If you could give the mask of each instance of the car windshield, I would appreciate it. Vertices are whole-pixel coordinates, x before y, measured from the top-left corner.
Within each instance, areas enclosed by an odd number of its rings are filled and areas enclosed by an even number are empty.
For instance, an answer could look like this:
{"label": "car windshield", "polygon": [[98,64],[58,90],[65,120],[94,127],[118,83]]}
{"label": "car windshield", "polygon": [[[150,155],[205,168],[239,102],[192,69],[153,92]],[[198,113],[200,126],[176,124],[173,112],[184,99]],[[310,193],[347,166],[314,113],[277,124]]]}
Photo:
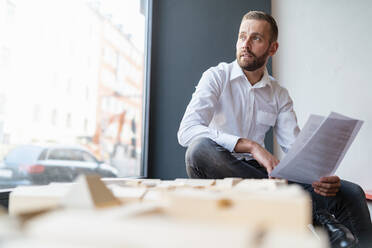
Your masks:
{"label": "car windshield", "polygon": [[34,146],[22,146],[16,148],[9,152],[10,153],[6,156],[5,161],[8,164],[30,164],[37,160],[39,156],[43,149],[42,147]]}

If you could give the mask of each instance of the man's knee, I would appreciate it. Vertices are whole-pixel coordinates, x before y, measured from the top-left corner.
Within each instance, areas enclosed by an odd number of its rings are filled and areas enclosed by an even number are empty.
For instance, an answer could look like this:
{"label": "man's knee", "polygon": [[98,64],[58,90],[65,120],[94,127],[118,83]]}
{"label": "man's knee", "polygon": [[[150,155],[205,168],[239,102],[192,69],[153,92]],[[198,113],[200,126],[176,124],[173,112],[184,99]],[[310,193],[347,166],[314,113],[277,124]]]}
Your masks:
{"label": "man's knee", "polygon": [[218,144],[209,138],[202,137],[196,139],[191,143],[187,149],[185,156],[186,168],[187,173],[190,178],[206,178],[207,176],[204,172],[210,170],[211,163],[213,163],[214,158],[218,156],[217,151]]}
{"label": "man's knee", "polygon": [[346,196],[355,198],[360,199],[360,198],[365,199],[365,195],[363,190],[359,185],[348,181],[342,180],[341,182],[341,186],[340,191],[342,194]]}
{"label": "man's knee", "polygon": [[199,162],[207,157],[211,152],[216,145],[216,143],[212,140],[208,138],[203,137],[195,140],[191,143],[187,149],[185,156],[186,165],[189,167],[190,166],[194,166]]}

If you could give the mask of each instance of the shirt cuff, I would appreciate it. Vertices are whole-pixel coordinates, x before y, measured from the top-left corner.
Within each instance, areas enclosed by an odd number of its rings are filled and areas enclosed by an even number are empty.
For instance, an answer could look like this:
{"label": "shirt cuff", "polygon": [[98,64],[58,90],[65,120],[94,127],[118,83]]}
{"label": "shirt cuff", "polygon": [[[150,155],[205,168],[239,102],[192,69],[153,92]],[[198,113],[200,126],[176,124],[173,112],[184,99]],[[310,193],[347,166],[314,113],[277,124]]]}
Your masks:
{"label": "shirt cuff", "polygon": [[214,141],[218,144],[225,148],[231,152],[233,152],[237,142],[240,137],[237,136],[224,133],[219,133],[217,137],[216,137]]}

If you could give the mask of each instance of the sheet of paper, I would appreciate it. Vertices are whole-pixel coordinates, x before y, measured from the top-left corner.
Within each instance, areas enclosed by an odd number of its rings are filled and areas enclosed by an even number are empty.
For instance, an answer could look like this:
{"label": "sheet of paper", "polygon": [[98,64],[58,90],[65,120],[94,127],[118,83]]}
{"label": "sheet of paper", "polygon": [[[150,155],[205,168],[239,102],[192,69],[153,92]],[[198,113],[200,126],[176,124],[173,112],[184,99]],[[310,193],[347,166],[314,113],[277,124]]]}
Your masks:
{"label": "sheet of paper", "polygon": [[300,133],[297,137],[291,149],[283,159],[283,161],[288,161],[294,158],[297,154],[306,144],[317,130],[318,129],[325,118],[323,116],[315,115],[311,115]]}
{"label": "sheet of paper", "polygon": [[311,184],[312,182],[317,181],[322,177],[331,175],[335,172],[359,130],[363,122],[361,121],[349,118],[336,113],[332,113],[326,118],[314,115],[311,115],[292,147],[292,148],[270,175],[274,177],[283,178],[292,181]]}
{"label": "sheet of paper", "polygon": [[[332,172],[333,175],[344,157],[347,151],[351,145],[360,129],[363,123],[363,121],[358,121],[355,128],[354,129],[348,142],[345,147],[345,148],[336,165],[336,167]],[[349,120],[353,120],[353,119],[343,115],[333,112],[331,112],[330,117],[332,118]]]}

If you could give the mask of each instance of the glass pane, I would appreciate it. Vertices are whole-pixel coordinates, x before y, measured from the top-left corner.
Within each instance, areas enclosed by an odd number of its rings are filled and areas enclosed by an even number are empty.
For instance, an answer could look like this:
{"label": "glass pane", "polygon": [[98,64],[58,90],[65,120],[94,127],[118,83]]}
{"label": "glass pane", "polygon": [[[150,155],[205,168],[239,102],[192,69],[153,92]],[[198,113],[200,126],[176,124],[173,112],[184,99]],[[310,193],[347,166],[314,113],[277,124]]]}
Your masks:
{"label": "glass pane", "polygon": [[[0,0],[0,188],[13,187],[19,185],[59,181],[67,168],[86,168],[75,170],[81,173],[97,173],[103,176],[141,176],[143,135],[145,78],[145,33],[147,0]],[[76,178],[70,170],[67,181]],[[35,174],[44,180],[35,181]],[[23,177],[15,177],[21,173]]]}
{"label": "glass pane", "polygon": [[82,152],[82,155],[83,161],[87,162],[91,162],[98,163],[98,161],[90,154],[86,152]]}
{"label": "glass pane", "polygon": [[63,160],[70,161],[68,160],[75,161],[83,161],[83,157],[82,152],[78,150],[66,149],[54,149],[50,151],[49,150],[49,154],[47,158],[49,160]]}
{"label": "glass pane", "polygon": [[9,165],[26,164],[30,164],[35,162],[36,161],[43,150],[43,148],[36,146],[20,146],[10,151],[4,159],[5,163]]}

